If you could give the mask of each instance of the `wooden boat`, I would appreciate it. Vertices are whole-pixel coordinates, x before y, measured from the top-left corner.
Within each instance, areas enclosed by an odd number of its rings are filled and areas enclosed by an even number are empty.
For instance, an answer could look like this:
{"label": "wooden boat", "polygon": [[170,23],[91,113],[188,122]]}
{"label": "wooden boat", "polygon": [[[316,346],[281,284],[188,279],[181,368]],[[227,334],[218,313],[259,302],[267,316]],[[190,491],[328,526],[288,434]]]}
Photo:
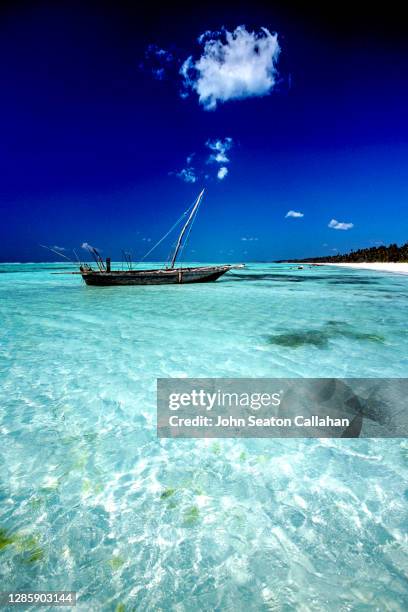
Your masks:
{"label": "wooden boat", "polygon": [[215,281],[222,275],[232,269],[238,267],[233,265],[224,265],[220,266],[210,266],[160,269],[146,270],[104,271],[89,270],[80,272],[87,285],[106,286],[129,285],[148,285],[169,284],[192,283],[199,283]]}
{"label": "wooden boat", "polygon": [[[131,262],[127,260],[129,270],[112,270],[110,257],[103,261],[96,249],[88,246],[89,250],[96,262],[98,269],[94,269],[88,264],[80,264],[80,273],[86,284],[96,286],[150,285],[169,284],[200,283],[214,281],[231,269],[243,267],[243,265],[221,265],[194,267],[175,267],[176,261],[181,249],[186,245],[192,225],[204,194],[203,188],[192,207],[185,212],[183,216],[189,213],[188,218],[181,231],[169,266],[161,269],[132,269]],[[145,256],[149,254],[170,232],[168,232]]]}

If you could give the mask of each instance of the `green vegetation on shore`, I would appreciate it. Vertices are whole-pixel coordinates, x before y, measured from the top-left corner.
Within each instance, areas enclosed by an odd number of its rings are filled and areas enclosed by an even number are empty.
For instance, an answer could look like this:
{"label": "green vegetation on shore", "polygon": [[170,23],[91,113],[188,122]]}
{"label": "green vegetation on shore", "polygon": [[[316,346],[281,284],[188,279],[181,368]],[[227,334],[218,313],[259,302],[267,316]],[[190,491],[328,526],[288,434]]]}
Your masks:
{"label": "green vegetation on shore", "polygon": [[282,260],[277,263],[290,262],[311,262],[326,263],[324,262],[355,263],[384,262],[400,263],[398,262],[408,262],[408,242],[400,247],[394,243],[387,246],[379,246],[353,251],[349,253],[330,256],[316,257],[312,257],[303,259],[289,260]]}

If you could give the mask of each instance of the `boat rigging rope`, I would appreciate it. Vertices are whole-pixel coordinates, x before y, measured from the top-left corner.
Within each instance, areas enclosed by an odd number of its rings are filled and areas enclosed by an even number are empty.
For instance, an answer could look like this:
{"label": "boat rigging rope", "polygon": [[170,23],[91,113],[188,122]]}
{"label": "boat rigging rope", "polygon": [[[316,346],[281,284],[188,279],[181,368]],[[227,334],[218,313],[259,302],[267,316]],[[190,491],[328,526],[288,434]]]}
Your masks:
{"label": "boat rigging rope", "polygon": [[169,235],[181,222],[192,209],[195,204],[195,200],[192,205],[188,208],[174,224],[166,234],[138,261],[138,264],[143,262],[149,254],[153,252],[153,250],[161,244]]}
{"label": "boat rigging rope", "polygon": [[75,264],[75,262],[70,258],[64,254],[52,248],[45,245],[40,244],[39,246],[48,250],[66,259],[72,263]]}
{"label": "boat rigging rope", "polygon": [[197,214],[201,204],[201,200],[198,206],[190,225],[188,229],[187,235],[182,245],[181,244],[180,254],[180,258],[181,258],[183,251],[184,248],[187,243],[188,242],[192,227],[197,216]]}

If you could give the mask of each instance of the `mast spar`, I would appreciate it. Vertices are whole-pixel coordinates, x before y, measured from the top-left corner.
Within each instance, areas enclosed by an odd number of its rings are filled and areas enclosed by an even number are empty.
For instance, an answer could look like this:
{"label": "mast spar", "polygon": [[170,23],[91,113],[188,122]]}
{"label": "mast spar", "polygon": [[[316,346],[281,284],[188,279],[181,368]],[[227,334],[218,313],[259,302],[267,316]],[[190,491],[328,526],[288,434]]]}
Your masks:
{"label": "mast spar", "polygon": [[188,218],[180,233],[171,263],[170,268],[174,268],[175,262],[181,246],[182,240],[186,231],[194,216],[202,199],[205,189],[203,189],[200,193],[192,210]]}

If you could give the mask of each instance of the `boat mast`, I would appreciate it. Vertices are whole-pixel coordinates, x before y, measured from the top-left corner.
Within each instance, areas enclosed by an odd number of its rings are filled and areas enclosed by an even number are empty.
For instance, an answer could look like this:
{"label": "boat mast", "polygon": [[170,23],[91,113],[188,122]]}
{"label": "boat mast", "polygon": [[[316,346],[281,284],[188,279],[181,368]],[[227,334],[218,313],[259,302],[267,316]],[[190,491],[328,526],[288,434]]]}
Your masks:
{"label": "boat mast", "polygon": [[180,249],[183,237],[188,226],[192,220],[197,209],[200,203],[203,196],[205,190],[203,189],[200,193],[192,210],[187,221],[183,227],[178,239],[177,243],[171,263],[170,268],[174,268],[175,263],[178,253]]}

